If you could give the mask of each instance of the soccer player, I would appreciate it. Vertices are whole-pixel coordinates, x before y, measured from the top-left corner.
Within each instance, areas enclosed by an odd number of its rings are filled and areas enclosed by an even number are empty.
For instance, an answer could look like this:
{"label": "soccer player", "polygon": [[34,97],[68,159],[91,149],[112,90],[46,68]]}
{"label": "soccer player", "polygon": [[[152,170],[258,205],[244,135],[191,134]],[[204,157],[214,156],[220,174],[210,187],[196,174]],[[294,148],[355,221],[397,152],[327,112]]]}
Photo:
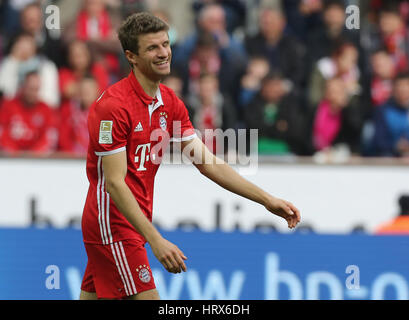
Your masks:
{"label": "soccer player", "polygon": [[[186,271],[186,256],[176,245],[166,240],[151,223],[154,180],[162,150],[156,147],[166,140],[166,135],[181,144],[181,150],[190,149],[189,157],[202,174],[228,190],[265,206],[267,210],[286,219],[289,228],[293,228],[300,220],[300,213],[294,205],[287,201],[275,198],[243,178],[227,164],[214,156],[196,135],[189,119],[187,109],[173,91],[160,83],[161,79],[170,73],[171,53],[167,25],[160,19],[148,13],[138,13],[127,18],[119,29],[119,39],[132,69],[128,76],[107,89],[91,107],[88,120],[90,139],[87,160],[87,174],[90,184],[82,219],[82,230],[88,261],[81,287],[80,299],[104,298],[109,299],[159,299],[147,258],[145,243],[149,243],[154,254],[168,272],[175,273]],[[158,133],[164,133],[161,140]]]}

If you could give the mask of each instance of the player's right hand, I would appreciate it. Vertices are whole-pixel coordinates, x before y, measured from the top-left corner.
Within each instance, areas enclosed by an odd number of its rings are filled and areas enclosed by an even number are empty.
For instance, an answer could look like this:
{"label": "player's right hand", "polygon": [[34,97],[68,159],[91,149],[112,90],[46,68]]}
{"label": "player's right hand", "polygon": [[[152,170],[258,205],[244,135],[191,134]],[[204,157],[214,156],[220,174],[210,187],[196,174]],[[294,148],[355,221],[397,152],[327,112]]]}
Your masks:
{"label": "player's right hand", "polygon": [[187,268],[184,262],[187,258],[181,250],[177,246],[162,237],[157,240],[150,243],[153,252],[156,257],[162,264],[168,272],[175,273],[179,273],[182,271],[186,272]]}
{"label": "player's right hand", "polygon": [[290,229],[294,229],[299,222],[300,222],[301,218],[299,210],[290,202],[285,200],[270,196],[267,201],[265,205],[266,209],[276,215],[280,216],[286,220]]}

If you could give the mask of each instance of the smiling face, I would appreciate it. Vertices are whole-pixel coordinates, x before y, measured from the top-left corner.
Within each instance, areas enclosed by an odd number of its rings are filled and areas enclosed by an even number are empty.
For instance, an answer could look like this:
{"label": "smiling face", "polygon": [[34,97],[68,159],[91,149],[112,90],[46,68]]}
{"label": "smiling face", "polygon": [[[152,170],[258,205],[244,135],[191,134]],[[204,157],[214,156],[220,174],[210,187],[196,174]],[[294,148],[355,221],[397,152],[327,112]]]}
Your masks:
{"label": "smiling face", "polygon": [[157,81],[162,79],[170,73],[170,66],[172,54],[171,51],[169,38],[166,31],[158,31],[160,32],[143,34],[138,37],[138,55],[128,50],[125,53],[129,62],[145,76],[153,81]]}

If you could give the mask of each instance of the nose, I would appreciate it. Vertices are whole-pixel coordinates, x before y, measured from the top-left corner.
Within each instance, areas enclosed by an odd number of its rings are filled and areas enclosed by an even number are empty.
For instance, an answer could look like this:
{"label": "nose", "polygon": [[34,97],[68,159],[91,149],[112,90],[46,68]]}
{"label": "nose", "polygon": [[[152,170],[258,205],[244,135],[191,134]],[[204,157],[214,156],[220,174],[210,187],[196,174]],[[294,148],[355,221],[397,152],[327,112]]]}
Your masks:
{"label": "nose", "polygon": [[169,56],[169,52],[170,50],[169,48],[164,46],[160,46],[160,51],[159,49],[158,56],[161,58],[165,58]]}

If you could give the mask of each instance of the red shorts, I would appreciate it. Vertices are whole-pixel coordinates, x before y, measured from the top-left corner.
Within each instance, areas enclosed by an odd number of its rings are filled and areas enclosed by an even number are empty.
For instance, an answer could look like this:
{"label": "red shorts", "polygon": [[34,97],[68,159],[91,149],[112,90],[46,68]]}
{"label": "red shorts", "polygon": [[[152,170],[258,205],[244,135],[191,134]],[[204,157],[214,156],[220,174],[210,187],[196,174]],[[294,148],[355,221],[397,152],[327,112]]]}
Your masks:
{"label": "red shorts", "polygon": [[88,261],[81,286],[81,290],[88,292],[96,292],[98,298],[119,299],[152,289],[156,289],[151,269],[148,262],[147,253],[143,244],[136,240],[124,240],[105,245],[91,244],[85,243],[85,247],[88,257]]}

